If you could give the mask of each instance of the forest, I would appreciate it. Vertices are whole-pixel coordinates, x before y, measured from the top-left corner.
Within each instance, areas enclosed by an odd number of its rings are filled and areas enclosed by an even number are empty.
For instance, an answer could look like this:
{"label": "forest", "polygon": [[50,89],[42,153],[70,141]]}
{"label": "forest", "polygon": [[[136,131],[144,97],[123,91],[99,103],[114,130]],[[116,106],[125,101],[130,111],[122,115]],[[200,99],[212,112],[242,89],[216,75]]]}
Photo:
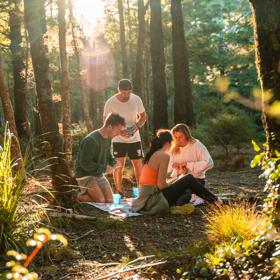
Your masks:
{"label": "forest", "polygon": [[[4,0],[0,0],[0,275],[0,279],[241,279],[279,279],[280,271],[280,30],[280,0]],[[138,112],[135,128],[141,134],[143,157],[150,151],[159,129],[171,129],[174,146],[176,135],[172,129],[177,124],[183,123],[189,127],[194,138],[200,141],[214,163],[203,178],[206,188],[218,198],[218,203],[188,204],[173,206],[167,214],[146,215],[143,211],[137,216],[124,216],[96,207],[100,201],[84,202],[77,200],[80,187],[77,165],[84,140],[95,131],[106,131],[110,139],[114,136],[104,122],[106,103],[122,92],[120,80],[127,79],[132,86],[122,89],[143,102],[145,118]],[[114,194],[121,192],[124,206],[142,195],[135,160],[128,154],[130,159],[121,163],[121,175],[115,175],[120,162],[113,166],[113,171],[107,173],[106,164],[103,174]],[[122,176],[122,193],[115,176]],[[114,140],[109,152],[116,156]]]}

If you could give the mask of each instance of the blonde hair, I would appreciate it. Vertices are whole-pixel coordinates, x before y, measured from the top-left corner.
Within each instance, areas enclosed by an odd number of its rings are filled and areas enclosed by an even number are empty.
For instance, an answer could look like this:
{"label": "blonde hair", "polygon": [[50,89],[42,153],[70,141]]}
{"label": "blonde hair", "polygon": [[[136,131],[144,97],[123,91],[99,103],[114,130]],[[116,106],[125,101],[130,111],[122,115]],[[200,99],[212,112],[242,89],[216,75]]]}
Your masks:
{"label": "blonde hair", "polygon": [[177,132],[182,132],[185,136],[188,141],[189,142],[193,143],[196,140],[191,134],[190,128],[185,124],[184,123],[180,123],[176,125],[171,129],[171,132],[173,136],[174,140],[173,139],[173,144],[171,149],[171,153],[176,154],[178,154],[180,150],[180,148],[177,144],[176,146],[176,139],[174,137],[174,133]]}

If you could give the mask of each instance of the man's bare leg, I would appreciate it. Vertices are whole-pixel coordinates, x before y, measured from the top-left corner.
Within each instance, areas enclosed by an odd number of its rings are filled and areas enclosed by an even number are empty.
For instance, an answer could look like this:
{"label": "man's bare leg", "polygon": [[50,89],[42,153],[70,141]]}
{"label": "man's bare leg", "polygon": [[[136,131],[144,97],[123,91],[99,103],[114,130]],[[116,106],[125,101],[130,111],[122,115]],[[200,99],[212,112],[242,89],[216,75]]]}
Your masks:
{"label": "man's bare leg", "polygon": [[103,203],[105,202],[105,198],[103,194],[103,193],[99,187],[100,186],[95,185],[87,189],[85,193],[83,194],[78,195],[77,198],[80,202],[92,202]]}
{"label": "man's bare leg", "polygon": [[135,160],[131,160],[134,170],[136,180],[137,184],[138,187],[139,185],[139,181],[141,173],[142,168],[143,164],[142,166],[142,160],[140,159],[133,159]]}
{"label": "man's bare leg", "polygon": [[106,203],[112,203],[113,201],[113,193],[111,187],[109,188],[107,188],[103,190],[103,193],[105,200]]}
{"label": "man's bare leg", "polygon": [[122,173],[125,162],[125,157],[120,157],[122,158],[116,158],[116,164],[113,175],[114,176],[114,180],[115,186],[117,192],[122,192]]}

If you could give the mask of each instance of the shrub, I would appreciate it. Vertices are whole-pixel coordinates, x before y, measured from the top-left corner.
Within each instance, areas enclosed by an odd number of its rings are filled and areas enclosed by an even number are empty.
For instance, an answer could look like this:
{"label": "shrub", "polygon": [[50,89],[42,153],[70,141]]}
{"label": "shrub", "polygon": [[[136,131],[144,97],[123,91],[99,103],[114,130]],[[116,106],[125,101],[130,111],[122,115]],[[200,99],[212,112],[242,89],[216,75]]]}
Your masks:
{"label": "shrub", "polygon": [[244,112],[234,107],[229,107],[216,115],[216,117],[208,120],[200,125],[197,129],[194,134],[196,136],[204,142],[209,145],[219,145],[223,147],[227,155],[229,154],[229,146],[231,145],[236,146],[238,149],[242,143],[249,142],[255,135],[255,129],[252,121],[248,115]]}
{"label": "shrub", "polygon": [[240,241],[253,238],[259,234],[260,232],[264,230],[266,225],[265,218],[261,216],[256,210],[254,204],[253,206],[248,203],[244,202],[232,204],[227,205],[215,206],[205,215],[207,220],[206,230],[209,237],[212,240],[216,243],[223,242]]}

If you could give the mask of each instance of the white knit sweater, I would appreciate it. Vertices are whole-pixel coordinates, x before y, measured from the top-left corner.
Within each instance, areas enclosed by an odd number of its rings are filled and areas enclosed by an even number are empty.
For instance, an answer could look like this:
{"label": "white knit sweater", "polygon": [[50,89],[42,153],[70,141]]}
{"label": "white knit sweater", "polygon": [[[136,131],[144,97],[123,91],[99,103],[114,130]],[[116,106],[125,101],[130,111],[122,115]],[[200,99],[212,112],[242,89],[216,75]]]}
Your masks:
{"label": "white knit sweater", "polygon": [[195,178],[204,179],[206,171],[212,168],[214,165],[213,161],[207,149],[200,141],[196,139],[193,143],[188,143],[185,147],[180,147],[180,151],[176,154],[170,153],[170,158],[171,156],[169,170],[172,172],[171,177],[177,177],[177,171],[171,167],[173,163],[181,163],[186,162],[187,164],[186,166],[188,170],[188,174],[192,174]]}

